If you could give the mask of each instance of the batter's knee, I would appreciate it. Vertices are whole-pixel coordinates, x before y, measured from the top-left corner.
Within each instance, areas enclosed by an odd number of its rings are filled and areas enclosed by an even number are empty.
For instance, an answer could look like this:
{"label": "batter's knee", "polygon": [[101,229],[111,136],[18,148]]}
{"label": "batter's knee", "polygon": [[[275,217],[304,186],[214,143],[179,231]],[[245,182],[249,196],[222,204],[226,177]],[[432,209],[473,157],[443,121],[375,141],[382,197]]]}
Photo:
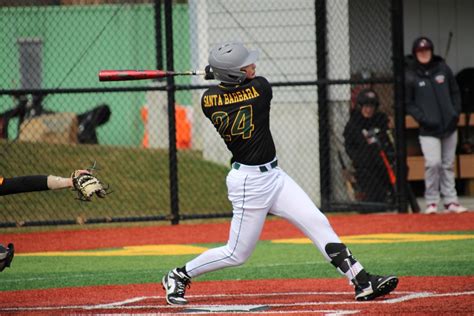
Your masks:
{"label": "batter's knee", "polygon": [[236,256],[232,256],[229,258],[232,266],[239,266],[244,264],[247,260],[247,258],[244,258]]}
{"label": "batter's knee", "polygon": [[317,207],[314,207],[314,209],[310,209],[305,215],[304,222],[315,226],[319,228],[326,227],[331,227],[331,225],[328,219],[325,214],[320,211]]}
{"label": "batter's knee", "polygon": [[242,250],[236,249],[232,249],[234,250],[229,251],[228,259],[229,263],[233,266],[239,266],[245,263],[251,255],[252,251],[246,249]]}

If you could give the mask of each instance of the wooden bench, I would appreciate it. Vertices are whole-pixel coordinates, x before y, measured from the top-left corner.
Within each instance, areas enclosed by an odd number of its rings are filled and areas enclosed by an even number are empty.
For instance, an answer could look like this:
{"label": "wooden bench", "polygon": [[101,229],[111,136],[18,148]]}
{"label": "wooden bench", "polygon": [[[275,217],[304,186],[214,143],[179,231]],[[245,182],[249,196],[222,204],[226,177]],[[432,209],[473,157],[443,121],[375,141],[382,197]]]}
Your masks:
{"label": "wooden bench", "polygon": [[[456,164],[456,177],[460,179],[474,179],[474,154],[461,154],[457,155]],[[407,156],[407,164],[409,169],[408,174],[408,181],[420,180],[424,180],[424,157],[421,155],[417,155],[415,156]],[[418,123],[410,116],[406,116],[405,123],[407,129],[413,130],[419,127]],[[458,125],[460,127],[465,127],[465,114],[463,113],[460,117]],[[469,126],[474,126],[474,113],[470,115],[470,119]]]}

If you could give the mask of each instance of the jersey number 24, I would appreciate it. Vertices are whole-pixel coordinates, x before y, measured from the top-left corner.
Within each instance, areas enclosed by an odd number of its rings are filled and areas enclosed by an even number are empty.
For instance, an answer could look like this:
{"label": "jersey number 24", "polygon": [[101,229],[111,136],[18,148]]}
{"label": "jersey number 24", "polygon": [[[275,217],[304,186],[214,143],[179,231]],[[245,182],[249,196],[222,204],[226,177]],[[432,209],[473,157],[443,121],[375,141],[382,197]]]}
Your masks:
{"label": "jersey number 24", "polygon": [[[231,137],[240,136],[244,139],[250,138],[254,129],[253,118],[252,105],[247,105],[239,108],[239,109],[233,120],[232,119],[227,112],[219,111],[212,114],[211,119],[214,125],[221,136],[226,142],[230,142],[233,138]],[[229,130],[229,125],[231,127]]]}

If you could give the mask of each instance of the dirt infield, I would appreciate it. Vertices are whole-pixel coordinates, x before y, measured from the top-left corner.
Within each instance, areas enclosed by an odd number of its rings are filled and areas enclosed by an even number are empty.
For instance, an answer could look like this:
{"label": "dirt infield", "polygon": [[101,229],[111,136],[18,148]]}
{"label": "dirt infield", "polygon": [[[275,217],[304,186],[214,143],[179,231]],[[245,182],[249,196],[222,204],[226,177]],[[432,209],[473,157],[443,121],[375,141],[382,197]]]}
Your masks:
{"label": "dirt infield", "polygon": [[107,286],[4,292],[0,298],[0,314],[8,313],[29,314],[71,314],[136,313],[168,313],[177,314],[219,309],[218,315],[226,314],[226,310],[240,311],[256,309],[252,314],[303,314],[326,315],[363,314],[404,314],[413,313],[417,315],[473,315],[474,277],[403,277],[396,291],[390,295],[370,302],[355,302],[353,292],[344,279],[269,280],[241,281],[195,282],[187,292],[190,304],[185,307],[167,306],[160,285],[150,284],[119,286]]}
{"label": "dirt infield", "polygon": [[[302,279],[195,282],[187,293],[191,303],[185,307],[166,306],[161,285],[156,283],[109,286],[100,286],[0,292],[0,314],[42,315],[73,314],[189,314],[193,313],[226,315],[245,314],[336,315],[363,314],[474,315],[474,276],[460,277],[431,277],[402,277],[396,291],[390,295],[371,302],[355,302],[353,290],[344,278],[336,279]],[[91,249],[147,244],[223,242],[227,239],[228,223],[216,224],[186,224],[175,226],[155,226],[140,228],[110,228],[44,232],[25,234],[2,234],[1,239],[15,243],[18,253]],[[331,216],[330,220],[337,233],[344,236],[373,233],[402,233],[456,231],[474,231],[474,212],[464,214],[424,215],[401,215],[393,214],[350,216]],[[283,238],[302,237],[300,232],[283,220],[271,220],[266,223],[262,236],[266,240]]]}

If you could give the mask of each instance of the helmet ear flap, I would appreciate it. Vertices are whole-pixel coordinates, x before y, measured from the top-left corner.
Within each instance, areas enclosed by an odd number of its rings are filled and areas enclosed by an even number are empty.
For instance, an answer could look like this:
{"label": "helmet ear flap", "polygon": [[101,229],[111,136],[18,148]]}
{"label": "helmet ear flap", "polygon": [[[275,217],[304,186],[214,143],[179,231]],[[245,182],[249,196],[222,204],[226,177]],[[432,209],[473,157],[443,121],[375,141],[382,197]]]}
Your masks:
{"label": "helmet ear flap", "polygon": [[246,73],[240,70],[221,69],[216,67],[212,67],[212,65],[211,64],[212,71],[214,74],[215,79],[216,79],[222,82],[229,83],[239,83],[243,82],[246,78]]}

